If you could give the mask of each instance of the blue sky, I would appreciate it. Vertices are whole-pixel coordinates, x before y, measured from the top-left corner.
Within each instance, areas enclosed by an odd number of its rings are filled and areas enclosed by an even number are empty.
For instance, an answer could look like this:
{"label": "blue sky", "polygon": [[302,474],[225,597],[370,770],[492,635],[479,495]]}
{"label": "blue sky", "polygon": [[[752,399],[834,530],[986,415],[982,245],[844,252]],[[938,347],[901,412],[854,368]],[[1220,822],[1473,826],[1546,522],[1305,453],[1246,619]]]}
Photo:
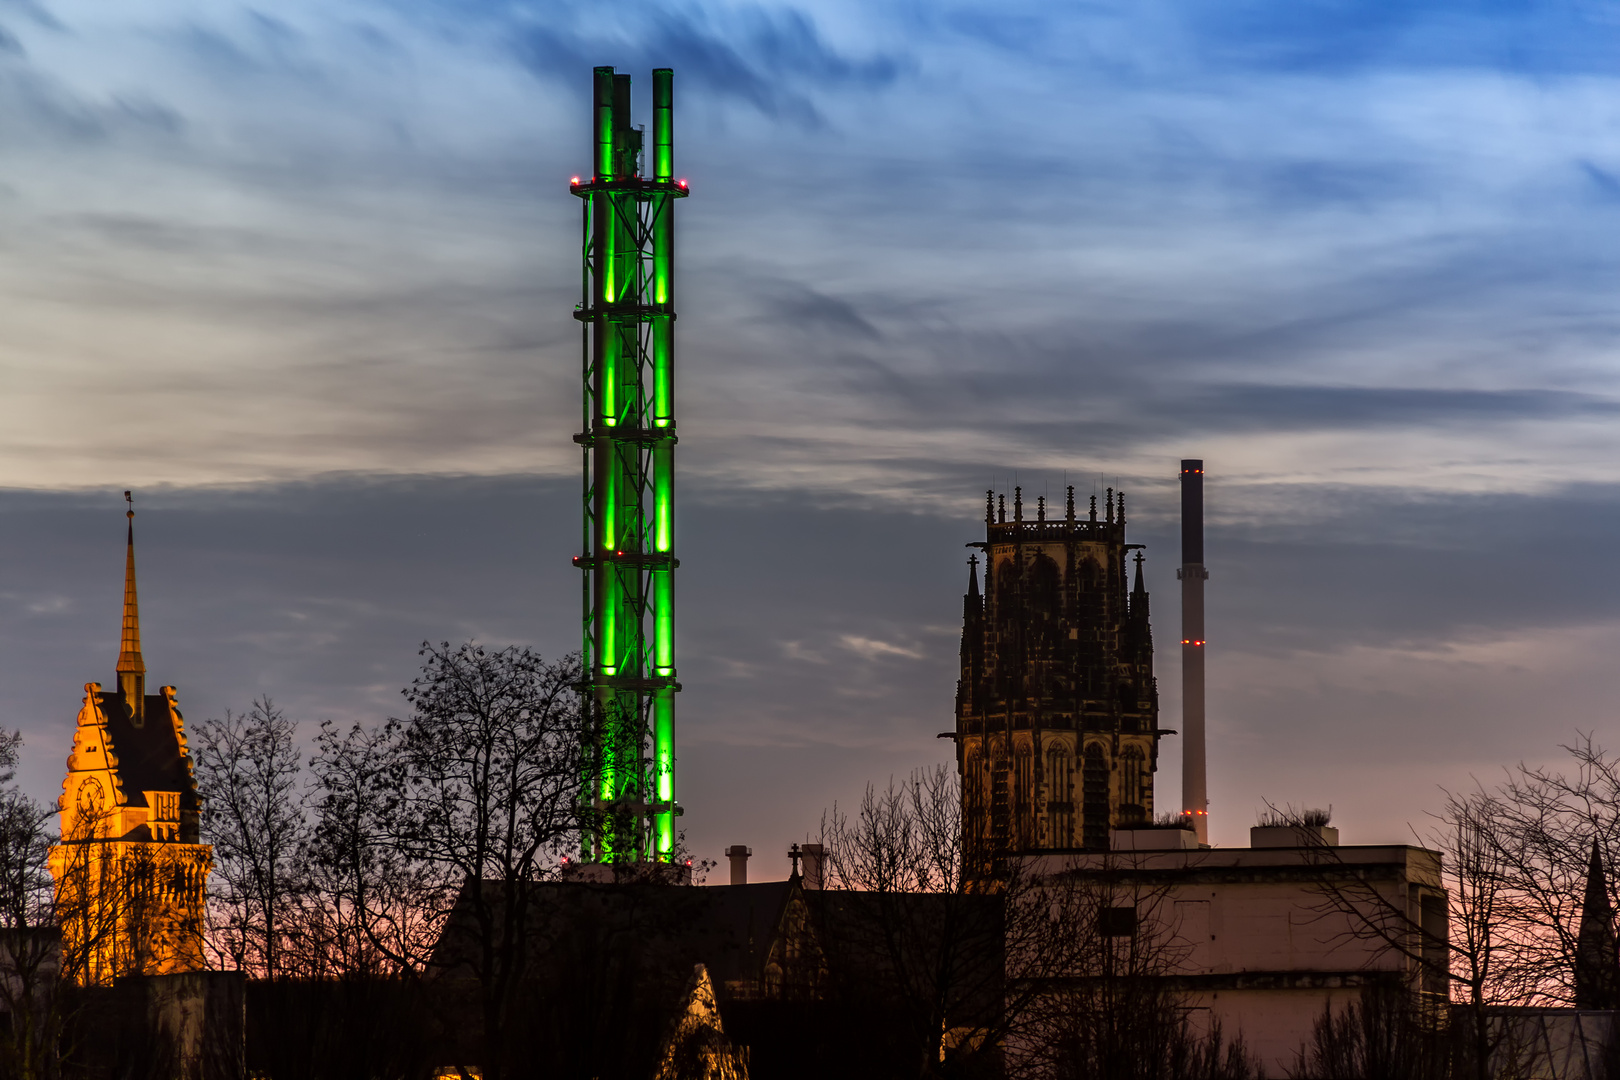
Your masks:
{"label": "blue sky", "polygon": [[[1609,730],[1620,612],[1609,555],[1616,517],[1620,144],[1620,3],[461,3],[0,0],[0,636],[1,720],[28,733],[32,783],[54,787],[80,683],[110,675],[122,488],[142,491],[153,667],[170,669],[191,715],[216,715],[267,689],[307,719],[386,714],[423,638],[477,635],[568,648],[577,593],[568,577],[577,414],[577,208],[566,179],[586,166],[588,68],[677,69],[677,168],[693,185],[680,222],[684,777],[762,776],[752,787],[693,782],[686,822],[696,844],[776,850],[867,781],[938,758],[949,716],[962,557],[985,486],[1125,486],[1149,549],[1160,643],[1173,641],[1175,461],[1202,455],[1211,469],[1212,780],[1217,838],[1238,842],[1259,801],[1334,801],[1349,837],[1389,839],[1437,803],[1436,786],[1551,754],[1576,730]],[[1174,800],[1177,752],[1169,739],[1160,798]],[[1173,728],[1176,666],[1160,672]]]}

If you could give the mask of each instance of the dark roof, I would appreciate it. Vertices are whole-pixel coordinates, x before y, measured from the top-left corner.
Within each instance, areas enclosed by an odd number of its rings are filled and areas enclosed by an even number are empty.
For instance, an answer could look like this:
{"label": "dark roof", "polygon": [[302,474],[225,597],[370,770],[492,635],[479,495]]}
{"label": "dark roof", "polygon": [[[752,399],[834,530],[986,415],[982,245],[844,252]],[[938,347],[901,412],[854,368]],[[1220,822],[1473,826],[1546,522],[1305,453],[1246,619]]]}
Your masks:
{"label": "dark roof", "polygon": [[[531,957],[542,965],[591,940],[606,941],[624,935],[682,972],[683,981],[694,963],[705,963],[718,991],[727,981],[759,978],[791,887],[786,880],[734,886],[677,886],[653,884],[598,884],[573,881],[535,884],[529,903]],[[477,950],[473,890],[471,884],[462,890],[434,951],[433,964],[465,974]],[[501,906],[502,883],[487,880],[481,887],[492,912]]]}
{"label": "dark roof", "polygon": [[145,695],[143,723],[138,727],[126,710],[120,693],[103,691],[100,696],[100,706],[107,723],[107,739],[117,760],[116,771],[129,806],[146,806],[144,791],[176,791],[182,794],[181,806],[186,809],[196,809],[195,785],[185,757],[181,754],[177,732],[169,714],[169,704],[164,695]]}

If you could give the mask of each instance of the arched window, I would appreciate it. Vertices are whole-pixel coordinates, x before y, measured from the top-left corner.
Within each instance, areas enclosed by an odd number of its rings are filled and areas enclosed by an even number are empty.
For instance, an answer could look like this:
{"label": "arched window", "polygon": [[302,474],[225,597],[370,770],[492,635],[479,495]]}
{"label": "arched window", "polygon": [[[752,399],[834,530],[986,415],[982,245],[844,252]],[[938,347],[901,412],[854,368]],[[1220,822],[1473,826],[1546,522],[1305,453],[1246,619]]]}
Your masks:
{"label": "arched window", "polygon": [[1122,755],[1120,766],[1120,794],[1119,819],[1121,823],[1146,822],[1151,816],[1151,796],[1148,785],[1149,777],[1146,759],[1140,747],[1127,747]]}
{"label": "arched window", "polygon": [[1033,779],[1032,755],[1028,747],[1021,747],[1015,753],[1016,773],[1014,797],[1016,809],[1016,842],[1019,847],[1027,847],[1036,839],[1034,827],[1034,806],[1036,795]]}
{"label": "arched window", "polygon": [[1009,838],[1008,825],[1009,809],[1008,776],[1010,769],[1003,747],[997,746],[991,756],[991,789],[990,796],[991,840],[995,852],[1004,852],[1008,848]]}
{"label": "arched window", "polygon": [[1073,846],[1074,795],[1071,758],[1067,748],[1060,746],[1049,750],[1046,756],[1046,784],[1048,795],[1048,818],[1049,822],[1048,845],[1055,848],[1065,848]]}
{"label": "arched window", "polygon": [[1140,747],[1131,746],[1123,753],[1122,770],[1122,804],[1131,805],[1141,808],[1141,812],[1145,814],[1147,807],[1146,785],[1147,779],[1146,760]]}
{"label": "arched window", "polygon": [[1082,775],[1083,815],[1082,825],[1084,847],[1091,849],[1104,850],[1108,848],[1109,814],[1109,766],[1102,744],[1094,742],[1088,744],[1084,749]]}

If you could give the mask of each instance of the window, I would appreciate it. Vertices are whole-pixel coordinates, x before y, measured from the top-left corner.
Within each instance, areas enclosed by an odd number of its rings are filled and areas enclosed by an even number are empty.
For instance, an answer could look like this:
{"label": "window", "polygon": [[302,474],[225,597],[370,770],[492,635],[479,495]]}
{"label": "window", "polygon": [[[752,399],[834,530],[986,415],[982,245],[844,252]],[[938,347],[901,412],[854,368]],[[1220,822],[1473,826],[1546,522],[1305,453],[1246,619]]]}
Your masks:
{"label": "window", "polygon": [[1100,743],[1087,744],[1084,752],[1082,782],[1083,804],[1083,841],[1086,848],[1105,851],[1108,847],[1109,813],[1109,768],[1105,753]]}
{"label": "window", "polygon": [[1147,776],[1146,760],[1140,748],[1132,746],[1126,749],[1123,755],[1122,766],[1122,812],[1128,807],[1132,808],[1132,816],[1140,820],[1146,818],[1147,804],[1146,786]]}
{"label": "window", "polygon": [[1049,843],[1051,847],[1066,848],[1073,844],[1073,780],[1069,754],[1063,747],[1051,749],[1047,755],[1046,782],[1048,795],[1049,833]]}
{"label": "window", "polygon": [[1138,924],[1137,908],[1133,905],[1104,907],[1099,910],[1099,933],[1106,937],[1124,937],[1133,936],[1136,932]]}

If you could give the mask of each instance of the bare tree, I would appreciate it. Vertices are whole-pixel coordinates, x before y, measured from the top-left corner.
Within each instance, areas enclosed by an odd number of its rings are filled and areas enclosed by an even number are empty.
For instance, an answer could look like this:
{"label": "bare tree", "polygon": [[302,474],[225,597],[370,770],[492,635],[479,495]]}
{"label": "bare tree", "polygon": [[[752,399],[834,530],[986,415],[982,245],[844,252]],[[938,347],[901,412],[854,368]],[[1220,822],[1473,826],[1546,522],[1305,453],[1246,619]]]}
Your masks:
{"label": "bare tree", "polygon": [[62,988],[60,938],[56,923],[52,880],[48,869],[54,808],[42,805],[10,785],[21,741],[20,733],[0,733],[0,782],[9,784],[0,793],[0,1005],[10,1021],[0,1032],[0,1077],[47,1077],[56,1076],[72,1001]]}
{"label": "bare tree", "polygon": [[386,730],[356,725],[344,731],[326,721],[317,739],[317,750],[312,760],[314,825],[303,863],[308,885],[297,936],[302,970],[313,977],[391,978],[423,972],[442,926],[445,902],[438,876],[412,864],[393,843],[399,797],[390,766],[397,752]]}
{"label": "bare tree", "polygon": [[529,960],[545,882],[557,878],[564,856],[579,850],[586,815],[580,801],[585,725],[576,688],[581,674],[576,656],[550,663],[525,646],[494,650],[470,643],[456,647],[424,645],[422,673],[404,693],[413,709],[407,719],[390,719],[371,746],[372,772],[384,798],[362,827],[375,828],[382,847],[399,856],[420,897],[431,902],[433,919],[446,927],[440,960],[470,974],[477,984],[483,1031],[483,1076],[496,1080],[507,1065],[507,1035]]}
{"label": "bare tree", "polygon": [[1108,856],[1082,873],[1048,865],[1037,874],[1026,860],[1002,859],[992,879],[974,872],[989,863],[965,848],[960,788],[953,768],[923,770],[881,791],[870,787],[853,817],[833,809],[822,826],[831,892],[819,898],[820,916],[810,912],[822,955],[822,993],[873,1016],[888,1008],[886,1039],[904,1038],[906,1072],[921,1077],[996,1075],[1061,1080],[1097,1076],[1174,1080],[1183,1076],[1246,1077],[1254,1070],[1242,1046],[1190,1028],[1182,1002],[1166,982],[1187,950],[1167,913],[1157,911],[1167,892],[1132,875],[1126,860]]}
{"label": "bare tree", "polygon": [[193,734],[195,768],[206,797],[202,824],[213,847],[214,867],[209,900],[209,947],[216,959],[262,978],[273,980],[288,973],[284,956],[289,914],[296,909],[299,855],[308,833],[300,792],[301,756],[296,746],[296,724],[266,696],[254,701],[246,713],[226,713],[224,719],[208,719]]}
{"label": "bare tree", "polygon": [[1499,808],[1499,825],[1492,837],[1503,876],[1500,961],[1492,977],[1495,997],[1507,1003],[1541,1005],[1573,1005],[1577,999],[1575,974],[1580,960],[1580,926],[1589,855],[1596,840],[1608,871],[1611,902],[1614,897],[1614,868],[1620,864],[1620,762],[1585,734],[1564,748],[1574,761],[1569,772],[1518,765],[1493,793]]}
{"label": "bare tree", "polygon": [[1292,1076],[1313,1080],[1446,1080],[1455,1074],[1446,1028],[1433,1014],[1416,1007],[1412,997],[1398,989],[1384,988],[1366,993],[1337,1012],[1327,1005],[1313,1026],[1312,1034],[1301,1050]]}

